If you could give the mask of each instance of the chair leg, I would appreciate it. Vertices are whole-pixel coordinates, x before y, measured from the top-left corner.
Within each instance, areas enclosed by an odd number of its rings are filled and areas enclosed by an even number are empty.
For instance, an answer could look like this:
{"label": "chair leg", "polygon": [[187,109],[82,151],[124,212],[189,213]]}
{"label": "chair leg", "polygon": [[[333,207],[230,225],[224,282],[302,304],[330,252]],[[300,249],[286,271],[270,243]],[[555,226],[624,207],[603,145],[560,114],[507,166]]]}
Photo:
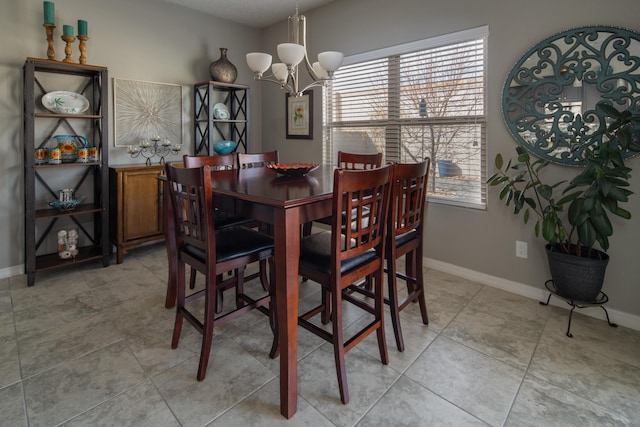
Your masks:
{"label": "chair leg", "polygon": [[191,267],[190,272],[190,289],[194,289],[195,288],[195,284],[197,271],[194,267]]}
{"label": "chair leg", "polygon": [[322,293],[322,303],[323,309],[321,315],[321,324],[328,324],[331,318],[331,293],[323,287],[321,291]]}
{"label": "chair leg", "polygon": [[[398,351],[403,352],[405,348],[404,344],[399,315],[400,311],[398,304],[398,298],[396,261],[394,257],[387,260],[388,297],[390,310],[390,314]],[[407,286],[409,286],[409,281],[407,281]]]}
{"label": "chair leg", "polygon": [[[216,312],[217,314],[221,313],[223,309],[224,299],[224,295],[222,289],[217,288],[216,293],[217,293],[216,298]],[[222,282],[224,277],[223,274],[220,274],[216,276],[216,281],[217,279],[218,283]]]}
{"label": "chair leg", "polygon": [[206,277],[205,303],[204,318],[202,343],[199,363],[197,375],[197,380],[201,381],[205,379],[213,336],[215,311],[217,288],[215,285],[210,283],[210,279]]}
{"label": "chair leg", "polygon": [[349,400],[349,395],[346,372],[345,359],[344,338],[342,320],[341,290],[337,290],[331,293],[331,306],[333,309],[331,313],[331,317],[333,329],[332,333],[334,353],[338,382],[342,404],[348,404]]}
{"label": "chair leg", "polygon": [[236,269],[236,307],[239,308],[245,306],[245,301],[241,297],[244,293],[244,272],[246,268],[243,267]]}
{"label": "chair leg", "polygon": [[176,314],[172,339],[172,343],[171,345],[172,349],[177,349],[181,333],[183,322],[183,315],[182,311],[185,305],[185,265],[183,261],[178,260],[177,266],[176,303]]}
{"label": "chair leg", "polygon": [[426,304],[426,300],[424,284],[423,268],[422,259],[422,255],[420,251],[416,251],[415,258],[416,258],[415,269],[413,276],[416,280],[416,289],[417,297],[420,307],[421,315],[423,324],[428,325],[429,321],[428,318],[428,314]]}
{"label": "chair leg", "polygon": [[375,318],[379,325],[376,331],[381,360],[384,365],[388,365],[389,361],[388,351],[386,343],[384,324],[384,294],[383,271],[381,270],[375,274],[375,299],[374,304]]}
{"label": "chair leg", "polygon": [[269,283],[267,279],[267,274],[266,267],[267,263],[264,259],[259,261],[259,265],[260,277],[261,284],[264,290],[268,292],[269,290]]}

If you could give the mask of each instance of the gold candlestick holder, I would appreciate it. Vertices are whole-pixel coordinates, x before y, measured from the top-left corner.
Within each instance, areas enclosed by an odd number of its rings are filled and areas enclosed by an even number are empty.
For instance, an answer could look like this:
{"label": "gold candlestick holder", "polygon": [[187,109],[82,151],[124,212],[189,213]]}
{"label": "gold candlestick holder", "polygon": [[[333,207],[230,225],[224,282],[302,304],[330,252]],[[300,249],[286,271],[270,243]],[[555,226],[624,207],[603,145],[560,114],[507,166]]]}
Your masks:
{"label": "gold candlestick holder", "polygon": [[77,37],[79,41],[79,52],[80,50],[79,63],[82,64],[86,64],[86,43],[89,38],[88,36],[79,36],[81,35],[77,36]]}
{"label": "gold candlestick holder", "polygon": [[68,63],[75,63],[75,62],[72,58],[72,43],[76,40],[75,36],[70,36],[65,35],[61,36],[62,40],[66,42],[65,53],[66,57],[63,60],[63,62]]}
{"label": "gold candlestick holder", "polygon": [[56,26],[52,24],[42,24],[45,29],[46,35],[46,39],[48,44],[47,53],[47,58],[51,60],[55,60],[55,54],[53,37],[53,33]]}

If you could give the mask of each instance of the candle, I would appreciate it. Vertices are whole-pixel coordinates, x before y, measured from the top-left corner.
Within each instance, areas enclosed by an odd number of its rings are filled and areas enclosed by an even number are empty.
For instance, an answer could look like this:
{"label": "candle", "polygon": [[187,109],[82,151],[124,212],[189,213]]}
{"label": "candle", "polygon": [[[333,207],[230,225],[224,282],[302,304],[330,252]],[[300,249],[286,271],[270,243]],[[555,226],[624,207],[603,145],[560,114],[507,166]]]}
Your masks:
{"label": "candle", "polygon": [[77,21],[78,31],[78,36],[88,36],[88,25],[86,20],[79,20]]}
{"label": "candle", "polygon": [[74,35],[73,26],[69,25],[63,25],[63,35],[66,36],[72,36]]}
{"label": "candle", "polygon": [[44,1],[43,3],[44,15],[44,24],[47,25],[53,25],[55,24],[54,15],[54,3],[49,1]]}

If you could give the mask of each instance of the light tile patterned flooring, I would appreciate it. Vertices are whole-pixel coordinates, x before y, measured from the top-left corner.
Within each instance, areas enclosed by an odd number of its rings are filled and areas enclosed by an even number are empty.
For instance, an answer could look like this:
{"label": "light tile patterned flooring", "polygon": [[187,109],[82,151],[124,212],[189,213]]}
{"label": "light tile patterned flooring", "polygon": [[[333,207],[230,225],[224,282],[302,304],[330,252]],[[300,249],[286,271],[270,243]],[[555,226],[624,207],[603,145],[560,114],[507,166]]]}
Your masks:
{"label": "light tile patterned flooring", "polygon": [[[35,287],[27,288],[24,276],[0,280],[0,426],[232,426],[310,425],[315,426],[438,426],[443,425],[574,426],[640,425],[640,332],[621,327],[612,329],[603,321],[575,313],[571,339],[565,336],[568,311],[432,270],[425,271],[430,325],[422,326],[416,305],[401,312],[407,351],[397,352],[390,322],[386,322],[390,361],[387,367],[380,363],[375,337],[370,337],[346,356],[351,401],[347,406],[340,403],[331,345],[299,328],[299,384],[298,413],[288,422],[279,413],[278,360],[268,359],[271,337],[265,316],[254,311],[216,330],[207,379],[200,383],[195,380],[199,349],[199,335],[186,323],[178,350],[169,348],[174,312],[163,308],[167,259],[162,244],[132,250],[122,265],[91,265],[39,275]],[[317,285],[311,283],[301,285],[302,307],[317,296]],[[363,321],[355,310],[346,311],[348,322]]]}

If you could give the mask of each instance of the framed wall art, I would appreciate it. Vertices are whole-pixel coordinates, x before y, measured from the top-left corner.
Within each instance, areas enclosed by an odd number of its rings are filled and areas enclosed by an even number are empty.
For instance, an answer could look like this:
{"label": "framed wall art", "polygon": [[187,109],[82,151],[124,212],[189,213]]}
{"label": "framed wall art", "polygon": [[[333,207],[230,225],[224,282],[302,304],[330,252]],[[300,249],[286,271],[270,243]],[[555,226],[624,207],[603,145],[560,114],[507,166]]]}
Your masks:
{"label": "framed wall art", "polygon": [[302,95],[297,97],[286,94],[286,139],[313,139],[313,92],[307,89]]}
{"label": "framed wall art", "polygon": [[153,137],[159,137],[163,140],[169,140],[172,145],[182,145],[182,85],[120,79],[113,78],[114,113],[114,146],[121,147],[140,145],[141,141],[148,141]]}

